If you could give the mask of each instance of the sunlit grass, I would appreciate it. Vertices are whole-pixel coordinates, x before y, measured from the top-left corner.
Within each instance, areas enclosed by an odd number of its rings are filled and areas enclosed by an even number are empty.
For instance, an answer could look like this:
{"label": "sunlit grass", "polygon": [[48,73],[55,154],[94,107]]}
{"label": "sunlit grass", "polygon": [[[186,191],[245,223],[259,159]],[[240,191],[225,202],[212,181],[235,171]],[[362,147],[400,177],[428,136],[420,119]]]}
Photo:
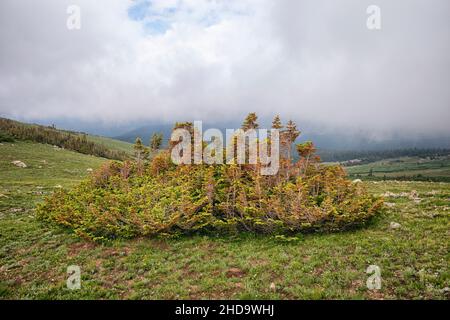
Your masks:
{"label": "sunlit grass", "polygon": [[[13,146],[4,144],[0,148],[0,297],[7,299],[208,299],[254,299],[396,299],[448,299],[449,275],[449,233],[450,184],[421,182],[366,182],[371,193],[384,194],[388,191],[396,195],[388,198],[389,208],[366,228],[338,234],[317,234],[299,235],[295,241],[285,241],[268,236],[244,234],[238,236],[218,237],[211,235],[197,235],[171,239],[151,239],[119,240],[103,244],[95,244],[85,241],[58,227],[38,222],[34,216],[34,205],[58,185],[69,187],[86,177],[88,168],[96,168],[105,160],[43,145],[24,143],[18,143]],[[66,270],[68,265],[80,265],[82,273],[82,289],[74,292],[66,288]],[[381,291],[369,291],[366,286],[366,269],[371,263],[381,267],[382,287]],[[14,160],[24,161],[29,168],[18,168],[10,164]],[[413,190],[417,191],[420,201],[414,200],[406,195]],[[400,223],[401,229],[390,229],[390,222]],[[42,166],[42,160],[46,160],[47,165]]]}

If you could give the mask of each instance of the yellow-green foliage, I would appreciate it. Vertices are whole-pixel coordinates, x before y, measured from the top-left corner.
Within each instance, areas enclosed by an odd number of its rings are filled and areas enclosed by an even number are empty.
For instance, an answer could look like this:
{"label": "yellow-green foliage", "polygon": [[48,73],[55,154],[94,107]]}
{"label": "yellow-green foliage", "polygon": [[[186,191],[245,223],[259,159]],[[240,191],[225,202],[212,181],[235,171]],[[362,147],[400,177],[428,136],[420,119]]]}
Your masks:
{"label": "yellow-green foliage", "polygon": [[338,166],[325,166],[316,161],[301,159],[295,164],[284,165],[277,176],[260,176],[258,166],[218,165],[188,165],[176,166],[171,163],[168,151],[158,154],[150,163],[145,164],[144,171],[138,169],[135,162],[109,162],[93,173],[91,177],[72,190],[59,190],[38,207],[37,214],[40,219],[57,223],[72,229],[80,236],[90,239],[174,234],[201,231],[228,232],[247,231],[265,233],[284,233],[310,231],[337,231],[364,223],[379,211],[382,201],[369,195],[360,184],[354,184],[347,180],[344,170]]}
{"label": "yellow-green foliage", "polygon": [[[114,150],[105,146],[101,141],[109,141],[105,138],[98,138],[88,137],[84,134],[66,131],[58,130],[54,127],[49,127],[38,125],[31,125],[18,122],[10,119],[0,118],[0,142],[14,142],[15,139],[53,145],[84,154],[93,155],[110,159],[123,160],[130,158],[128,154],[122,150]],[[120,145],[123,147],[123,143],[115,142],[114,145]]]}

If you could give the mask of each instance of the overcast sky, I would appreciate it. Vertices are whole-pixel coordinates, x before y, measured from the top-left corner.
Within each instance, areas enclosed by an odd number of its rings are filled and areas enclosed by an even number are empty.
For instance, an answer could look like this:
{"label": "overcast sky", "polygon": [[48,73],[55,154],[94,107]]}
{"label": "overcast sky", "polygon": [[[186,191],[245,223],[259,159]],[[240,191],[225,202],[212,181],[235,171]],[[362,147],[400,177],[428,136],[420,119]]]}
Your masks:
{"label": "overcast sky", "polygon": [[[379,133],[394,130],[407,133],[450,134],[450,0],[313,0],[309,1],[285,0],[158,0],[152,1],[102,0],[0,0],[0,115],[28,120],[67,119],[112,124],[146,120],[153,121],[169,121],[176,119],[215,121],[227,121],[255,110],[264,118],[279,113],[284,117],[331,127],[365,128]],[[69,31],[66,26],[67,8],[71,3],[81,7],[81,29]],[[367,17],[366,8],[373,3],[381,8],[381,30],[369,30],[366,25]]]}

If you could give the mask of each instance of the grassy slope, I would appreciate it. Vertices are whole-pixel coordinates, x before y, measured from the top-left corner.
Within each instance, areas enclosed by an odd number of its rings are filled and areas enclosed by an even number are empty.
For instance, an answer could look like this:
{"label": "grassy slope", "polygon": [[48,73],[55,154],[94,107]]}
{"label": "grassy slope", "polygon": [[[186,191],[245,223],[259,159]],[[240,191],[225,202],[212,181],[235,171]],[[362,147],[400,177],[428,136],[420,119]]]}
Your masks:
{"label": "grassy slope", "polygon": [[[34,203],[42,200],[42,193],[51,192],[56,183],[69,187],[86,175],[86,168],[99,166],[104,160],[42,145],[20,143],[13,146],[5,144],[0,146],[0,297],[7,298],[55,299],[108,298],[168,299],[187,298],[277,298],[296,299],[337,298],[450,298],[442,289],[450,286],[448,264],[450,184],[414,182],[369,182],[368,187],[373,193],[418,191],[422,200],[420,205],[406,197],[387,199],[394,204],[368,228],[340,234],[310,235],[302,236],[301,240],[290,243],[279,242],[269,237],[246,235],[223,238],[196,236],[170,240],[140,239],[129,241],[120,240],[107,244],[92,244],[79,239],[66,230],[36,221],[34,217]],[[372,264],[380,266],[383,280],[380,292],[366,290],[366,268]],[[66,289],[66,268],[70,265],[80,265],[82,272],[82,289],[76,292]],[[24,170],[9,164],[13,160],[21,160],[32,166]],[[391,221],[401,223],[401,229],[393,230],[388,227]],[[49,165],[39,168],[41,160],[47,160]],[[275,291],[270,288],[271,282],[275,284]]]}
{"label": "grassy slope", "polygon": [[[15,143],[3,143],[0,147],[0,167],[3,183],[7,181],[13,184],[26,185],[38,184],[41,185],[57,183],[65,186],[70,185],[79,181],[86,177],[88,168],[95,168],[108,159],[100,158],[54,147],[50,145],[40,144],[29,142],[17,142]],[[28,167],[24,169],[15,166],[10,163],[15,160],[20,160],[25,162]]]}
{"label": "grassy slope", "polygon": [[373,171],[373,176],[382,177],[385,175],[388,177],[409,176],[407,177],[418,175],[420,174],[426,177],[450,177],[450,156],[432,160],[425,160],[418,157],[407,157],[378,161],[373,163],[362,165],[351,166],[346,168],[348,173],[353,176],[358,175],[367,176],[371,168]]}
{"label": "grassy slope", "polygon": [[[0,210],[10,206],[14,203],[21,204],[34,199],[36,195],[41,197],[50,192],[57,186],[68,187],[72,186],[80,181],[88,175],[87,169],[91,168],[95,169],[108,160],[88,155],[85,155],[71,151],[58,148],[48,145],[29,142],[18,142],[14,143],[1,143],[0,148]],[[28,168],[18,168],[10,163],[16,160],[24,161]]]}
{"label": "grassy slope", "polygon": [[112,150],[116,150],[125,152],[130,155],[133,155],[134,151],[133,148],[133,144],[126,142],[110,138],[92,135],[87,135],[88,142],[89,141],[91,141],[95,143],[102,144],[106,147]]}
{"label": "grassy slope", "polygon": [[[114,150],[126,152],[127,154],[132,155],[134,154],[133,145],[132,143],[125,142],[123,141],[101,136],[87,134],[68,130],[58,129],[58,131],[81,136],[86,136],[88,141],[91,141],[95,143],[102,144],[109,149]],[[27,127],[44,127],[41,125],[33,124],[11,120],[17,123]]]}

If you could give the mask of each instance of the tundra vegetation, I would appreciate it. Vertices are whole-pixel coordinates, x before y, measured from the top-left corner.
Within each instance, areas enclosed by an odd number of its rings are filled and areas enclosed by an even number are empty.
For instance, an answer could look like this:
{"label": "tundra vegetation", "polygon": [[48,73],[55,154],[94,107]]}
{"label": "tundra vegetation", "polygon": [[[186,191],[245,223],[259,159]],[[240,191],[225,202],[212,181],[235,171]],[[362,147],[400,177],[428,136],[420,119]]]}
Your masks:
{"label": "tundra vegetation", "polygon": [[[448,266],[449,249],[448,234],[450,227],[450,184],[442,182],[408,181],[367,181],[365,176],[361,174],[362,183],[373,196],[385,198],[385,209],[365,227],[337,233],[312,233],[291,235],[270,235],[247,232],[181,235],[177,237],[138,237],[134,239],[119,238],[103,242],[84,241],[69,229],[36,219],[36,205],[61,188],[72,189],[91,176],[90,170],[102,167],[108,160],[34,142],[17,140],[0,144],[0,299],[449,299],[450,276]],[[69,290],[66,285],[68,268],[72,264],[81,268],[81,290]],[[369,290],[366,285],[369,274],[365,272],[370,264],[381,268],[381,290]],[[397,162],[386,161],[384,167],[396,169]],[[25,169],[11,163],[17,160],[27,163]],[[428,176],[429,169],[416,172]],[[424,164],[432,161],[423,158]],[[112,141],[111,145],[123,145]],[[379,174],[376,167],[373,175]]]}
{"label": "tundra vegetation", "polygon": [[110,159],[123,160],[129,158],[126,152],[121,150],[112,150],[103,144],[88,140],[87,135],[66,131],[58,130],[53,126],[30,125],[11,120],[10,119],[0,118],[0,142],[12,142],[16,139],[48,144],[85,154],[87,154]]}
{"label": "tundra vegetation", "polygon": [[[323,165],[316,153],[312,142],[295,145],[300,158],[296,162],[292,161],[292,145],[300,133],[292,120],[280,134],[281,158],[278,173],[272,176],[264,176],[260,174],[261,163],[240,165],[236,164],[218,165],[175,165],[171,160],[170,153],[177,143],[171,142],[169,150],[161,151],[149,161],[147,149],[138,138],[135,144],[135,161],[108,162],[75,188],[68,190],[58,190],[37,207],[37,217],[42,220],[59,224],[70,229],[83,238],[94,240],[162,235],[171,236],[196,232],[213,233],[227,233],[248,232],[283,235],[305,232],[327,231],[339,231],[363,225],[381,211],[382,200],[369,194],[362,184],[349,182],[344,171],[339,165]],[[246,130],[258,128],[256,113],[251,113],[244,121],[242,129]],[[176,123],[175,129],[184,128],[193,132],[193,123]],[[274,126],[280,127],[279,118],[275,118]]]}

